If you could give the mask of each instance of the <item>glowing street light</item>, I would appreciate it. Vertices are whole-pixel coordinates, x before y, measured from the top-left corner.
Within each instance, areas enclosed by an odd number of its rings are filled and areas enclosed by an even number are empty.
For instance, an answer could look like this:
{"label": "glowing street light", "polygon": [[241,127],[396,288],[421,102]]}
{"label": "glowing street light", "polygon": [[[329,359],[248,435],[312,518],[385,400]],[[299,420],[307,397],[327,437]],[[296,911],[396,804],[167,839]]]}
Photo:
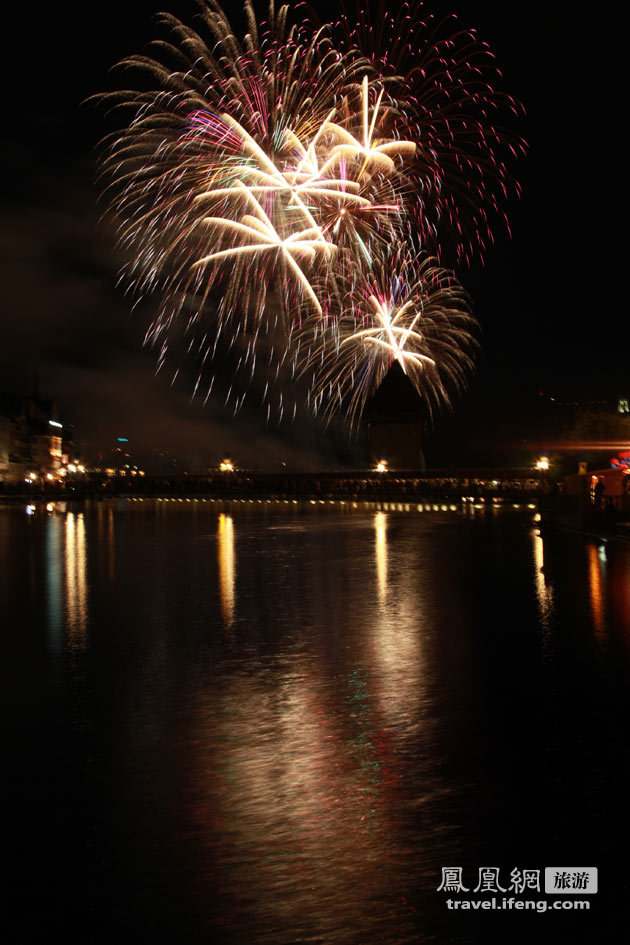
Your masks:
{"label": "glowing street light", "polygon": [[224,472],[232,472],[234,469],[233,463],[228,459],[224,459],[220,464],[220,470]]}
{"label": "glowing street light", "polygon": [[377,463],[376,470],[376,471],[380,473],[384,473],[388,471],[387,461],[383,460],[381,460]]}
{"label": "glowing street light", "polygon": [[536,463],[536,469],[540,471],[545,471],[549,470],[549,466],[550,466],[548,457],[543,456],[538,459]]}

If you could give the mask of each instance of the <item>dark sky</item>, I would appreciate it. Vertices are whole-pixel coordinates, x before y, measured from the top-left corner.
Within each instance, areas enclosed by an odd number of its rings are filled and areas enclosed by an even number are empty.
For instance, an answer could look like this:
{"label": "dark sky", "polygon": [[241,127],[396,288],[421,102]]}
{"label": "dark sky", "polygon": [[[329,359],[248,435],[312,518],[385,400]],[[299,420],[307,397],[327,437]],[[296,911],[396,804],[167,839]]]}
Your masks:
{"label": "dark sky", "polygon": [[[191,382],[185,374],[171,387],[169,375],[155,377],[155,356],[141,346],[150,311],[130,312],[130,304],[116,284],[118,265],[111,232],[98,219],[95,148],[104,130],[102,111],[81,102],[92,94],[115,86],[107,70],[125,55],[142,50],[155,34],[152,15],[165,8],[190,21],[195,5],[181,0],[113,0],[99,6],[52,4],[14,5],[7,26],[4,55],[10,69],[4,127],[0,238],[1,242],[0,390],[27,391],[36,377],[40,388],[56,395],[63,418],[75,424],[77,440],[95,446],[124,431],[138,447],[167,449],[189,459],[195,455],[217,459],[225,450],[249,465],[270,466],[283,459],[291,466],[333,465],[351,457],[338,430],[324,435],[317,425],[287,424],[278,431],[265,430],[265,410],[250,409],[234,420],[219,396],[204,407],[191,401]],[[573,399],[630,396],[630,376],[627,367],[630,331],[625,302],[627,80],[624,74],[628,56],[618,5],[533,1],[518,5],[492,0],[455,0],[441,10],[455,13],[490,43],[504,74],[504,88],[524,101],[528,114],[520,129],[531,149],[516,171],[525,191],[521,202],[511,204],[512,240],[499,233],[485,264],[461,275],[483,329],[483,355],[469,393],[456,406],[455,415],[438,423],[431,461],[450,455],[453,443],[480,438],[513,422],[515,429],[539,390]]]}

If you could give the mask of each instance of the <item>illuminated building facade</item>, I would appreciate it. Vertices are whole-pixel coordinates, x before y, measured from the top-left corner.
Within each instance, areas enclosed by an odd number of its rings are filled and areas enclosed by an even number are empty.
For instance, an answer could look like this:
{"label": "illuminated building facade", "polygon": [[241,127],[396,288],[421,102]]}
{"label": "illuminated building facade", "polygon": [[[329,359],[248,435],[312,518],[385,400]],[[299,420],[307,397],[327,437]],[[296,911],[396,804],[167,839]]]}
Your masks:
{"label": "illuminated building facade", "polygon": [[63,446],[63,426],[58,417],[55,401],[35,394],[24,398],[5,394],[0,396],[0,478],[7,482],[18,482],[29,477],[58,476],[62,468]]}

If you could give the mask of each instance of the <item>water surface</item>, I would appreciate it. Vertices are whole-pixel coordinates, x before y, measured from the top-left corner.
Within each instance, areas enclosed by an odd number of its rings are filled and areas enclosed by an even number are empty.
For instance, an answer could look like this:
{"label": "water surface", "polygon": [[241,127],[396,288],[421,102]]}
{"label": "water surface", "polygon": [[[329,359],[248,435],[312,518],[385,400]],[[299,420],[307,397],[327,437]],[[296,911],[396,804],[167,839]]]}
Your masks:
{"label": "water surface", "polygon": [[[21,505],[0,509],[2,638],[9,881],[6,942],[49,941],[59,931],[67,943],[107,942],[131,936],[142,942],[222,942],[243,945],[486,942],[493,933],[503,941],[559,940],[618,941],[627,870],[616,870],[628,825],[627,739],[630,626],[630,546],[561,533],[542,538],[530,509],[402,505],[182,502],[120,500],[27,511]],[[602,889],[588,916],[510,914],[481,917],[449,913],[439,886],[442,867],[462,866],[473,887],[482,866],[543,869],[545,865],[597,865]]]}

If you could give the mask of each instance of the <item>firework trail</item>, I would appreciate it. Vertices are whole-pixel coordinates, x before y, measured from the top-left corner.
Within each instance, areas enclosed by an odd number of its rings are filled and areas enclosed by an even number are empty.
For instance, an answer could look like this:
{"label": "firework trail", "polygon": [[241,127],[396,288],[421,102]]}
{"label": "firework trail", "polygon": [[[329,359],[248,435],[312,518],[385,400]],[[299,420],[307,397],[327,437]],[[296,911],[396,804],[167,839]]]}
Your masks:
{"label": "firework trail", "polygon": [[523,145],[500,131],[488,117],[507,102],[491,90],[484,56],[488,53],[469,30],[447,40],[410,10],[398,20],[383,12],[376,33],[360,13],[356,25],[345,15],[337,25],[317,25],[300,12],[298,25],[290,25],[290,7],[269,5],[266,22],[258,23],[251,0],[245,0],[247,32],[240,41],[215,0],[201,0],[199,28],[194,30],[166,13],[158,18],[168,37],[154,44],[152,55],[130,57],[120,65],[140,86],[100,96],[110,108],[124,110],[127,126],[103,142],[102,172],[111,211],[119,225],[120,244],[129,259],[122,276],[137,298],[159,298],[159,309],[145,340],[158,349],[158,370],[166,359],[173,334],[183,328],[189,350],[200,364],[195,394],[219,350],[232,348],[239,356],[230,392],[238,409],[253,376],[266,380],[263,399],[285,409],[280,371],[285,369],[309,379],[308,405],[328,418],[341,409],[355,425],[367,398],[396,360],[435,408],[460,387],[472,364],[471,319],[456,282],[429,254],[439,259],[443,244],[454,246],[457,263],[467,261],[491,239],[489,219],[501,211],[498,191],[509,194],[505,150]]}

